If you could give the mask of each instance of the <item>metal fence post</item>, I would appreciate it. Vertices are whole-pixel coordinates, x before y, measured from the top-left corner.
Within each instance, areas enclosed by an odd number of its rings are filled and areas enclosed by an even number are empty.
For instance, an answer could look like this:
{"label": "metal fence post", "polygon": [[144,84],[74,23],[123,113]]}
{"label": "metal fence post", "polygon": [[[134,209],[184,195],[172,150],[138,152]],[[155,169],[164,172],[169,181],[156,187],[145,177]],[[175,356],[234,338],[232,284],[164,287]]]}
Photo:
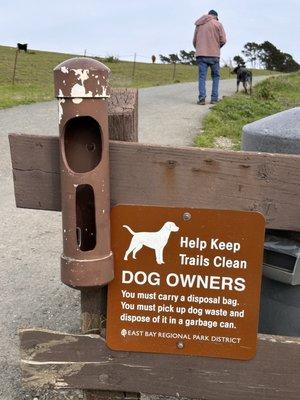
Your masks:
{"label": "metal fence post", "polygon": [[63,234],[63,253],[61,259],[61,276],[62,282],[69,286],[80,289],[98,287],[103,286],[113,279],[113,258],[110,245],[110,199],[109,176],[109,145],[107,100],[109,96],[110,88],[108,82],[110,70],[100,62],[87,58],[75,58],[66,61],[57,66],[54,71],[55,93],[59,103],[59,116],[61,179]]}

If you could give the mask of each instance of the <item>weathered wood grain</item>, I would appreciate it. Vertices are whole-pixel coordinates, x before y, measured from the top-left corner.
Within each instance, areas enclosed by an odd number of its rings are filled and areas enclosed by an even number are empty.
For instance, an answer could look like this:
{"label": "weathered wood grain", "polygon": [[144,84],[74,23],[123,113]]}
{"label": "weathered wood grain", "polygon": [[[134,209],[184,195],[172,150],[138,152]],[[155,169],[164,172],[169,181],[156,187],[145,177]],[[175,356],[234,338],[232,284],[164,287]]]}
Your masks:
{"label": "weathered wood grain", "polygon": [[110,97],[108,101],[108,110],[109,132],[110,140],[120,140],[130,142],[138,142],[138,93],[137,89],[113,89]]}
{"label": "weathered wood grain", "polygon": [[118,392],[104,391],[102,391],[86,390],[84,391],[85,395],[85,400],[139,400],[140,398],[140,394],[138,393]]}
{"label": "weathered wood grain", "polygon": [[211,400],[298,400],[300,391],[299,367],[300,353],[300,338],[291,338],[263,335],[259,335],[257,356],[251,361],[226,360],[203,357],[116,352],[107,348],[104,339],[95,335],[71,335],[39,330],[24,330],[20,332],[23,381],[26,386],[39,387],[92,389],[127,391],[138,391],[144,393],[178,396]]}
{"label": "weathered wood grain", "polygon": [[[300,230],[300,156],[260,153],[223,151],[219,150],[190,148],[176,148],[120,142],[110,142],[110,153],[111,197],[113,204],[122,203],[221,209],[254,210],[262,212],[266,217],[268,228],[291,230]],[[20,135],[12,134],[10,141],[16,200],[17,207],[40,209],[60,210],[59,161],[58,139],[54,137]]]}
{"label": "weathered wood grain", "polygon": [[[107,304],[107,286],[104,286],[100,288],[96,287],[97,288],[81,289],[81,332],[85,334],[90,333],[100,333],[105,331],[106,316]],[[104,334],[101,336],[105,336]]]}

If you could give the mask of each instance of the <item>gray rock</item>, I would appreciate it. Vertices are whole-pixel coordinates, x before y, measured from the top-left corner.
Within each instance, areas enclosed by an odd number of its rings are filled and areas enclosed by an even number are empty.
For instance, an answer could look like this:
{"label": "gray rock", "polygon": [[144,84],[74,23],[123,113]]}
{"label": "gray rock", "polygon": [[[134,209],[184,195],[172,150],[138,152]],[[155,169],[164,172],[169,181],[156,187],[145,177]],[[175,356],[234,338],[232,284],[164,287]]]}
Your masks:
{"label": "gray rock", "polygon": [[296,154],[300,154],[300,107],[292,109],[275,114],[244,126],[243,130],[242,145],[242,149],[246,151],[252,151],[276,153]]}

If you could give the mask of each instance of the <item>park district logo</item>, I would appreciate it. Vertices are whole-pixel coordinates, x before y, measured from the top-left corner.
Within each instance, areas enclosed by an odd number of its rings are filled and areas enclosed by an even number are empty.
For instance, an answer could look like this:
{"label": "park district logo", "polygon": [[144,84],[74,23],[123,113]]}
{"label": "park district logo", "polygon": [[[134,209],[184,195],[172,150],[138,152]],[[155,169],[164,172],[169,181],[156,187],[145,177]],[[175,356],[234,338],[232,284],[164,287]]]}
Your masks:
{"label": "park district logo", "polygon": [[127,225],[122,225],[132,234],[132,238],[129,247],[125,253],[124,260],[128,260],[128,256],[132,253],[132,258],[136,260],[136,255],[139,250],[144,246],[154,250],[155,254],[156,263],[160,265],[164,263],[163,255],[164,249],[168,242],[171,232],[179,232],[179,227],[173,222],[167,221],[162,227],[159,231],[151,232],[135,232]]}

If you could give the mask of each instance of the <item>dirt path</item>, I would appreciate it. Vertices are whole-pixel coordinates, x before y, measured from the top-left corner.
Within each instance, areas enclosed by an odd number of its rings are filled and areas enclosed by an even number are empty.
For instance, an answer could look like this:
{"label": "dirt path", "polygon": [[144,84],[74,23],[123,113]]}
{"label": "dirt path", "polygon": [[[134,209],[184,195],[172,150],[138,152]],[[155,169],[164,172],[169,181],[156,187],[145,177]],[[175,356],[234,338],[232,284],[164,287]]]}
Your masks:
{"label": "dirt path", "polygon": [[[0,280],[1,284],[0,299],[1,308],[0,321],[0,400],[33,399],[35,394],[22,391],[19,379],[19,347],[17,331],[19,327],[42,327],[60,331],[79,332],[79,292],[70,289],[60,283],[60,271],[59,262],[61,250],[61,213],[19,209],[15,209],[9,150],[7,136],[8,132],[19,132],[35,134],[57,134],[57,106],[55,101],[24,106],[20,106],[5,110],[0,110],[0,144],[1,148],[0,167],[1,190],[0,195],[0,218],[1,222],[0,241]],[[197,95],[196,83],[189,83],[145,89],[140,91],[140,142],[173,145],[190,145],[194,136],[198,133],[202,118],[209,111],[209,106],[197,106],[195,102]],[[79,399],[81,394],[60,395],[56,393],[52,396],[39,393],[39,399]],[[222,95],[230,95],[234,90],[234,80],[222,81]]]}

